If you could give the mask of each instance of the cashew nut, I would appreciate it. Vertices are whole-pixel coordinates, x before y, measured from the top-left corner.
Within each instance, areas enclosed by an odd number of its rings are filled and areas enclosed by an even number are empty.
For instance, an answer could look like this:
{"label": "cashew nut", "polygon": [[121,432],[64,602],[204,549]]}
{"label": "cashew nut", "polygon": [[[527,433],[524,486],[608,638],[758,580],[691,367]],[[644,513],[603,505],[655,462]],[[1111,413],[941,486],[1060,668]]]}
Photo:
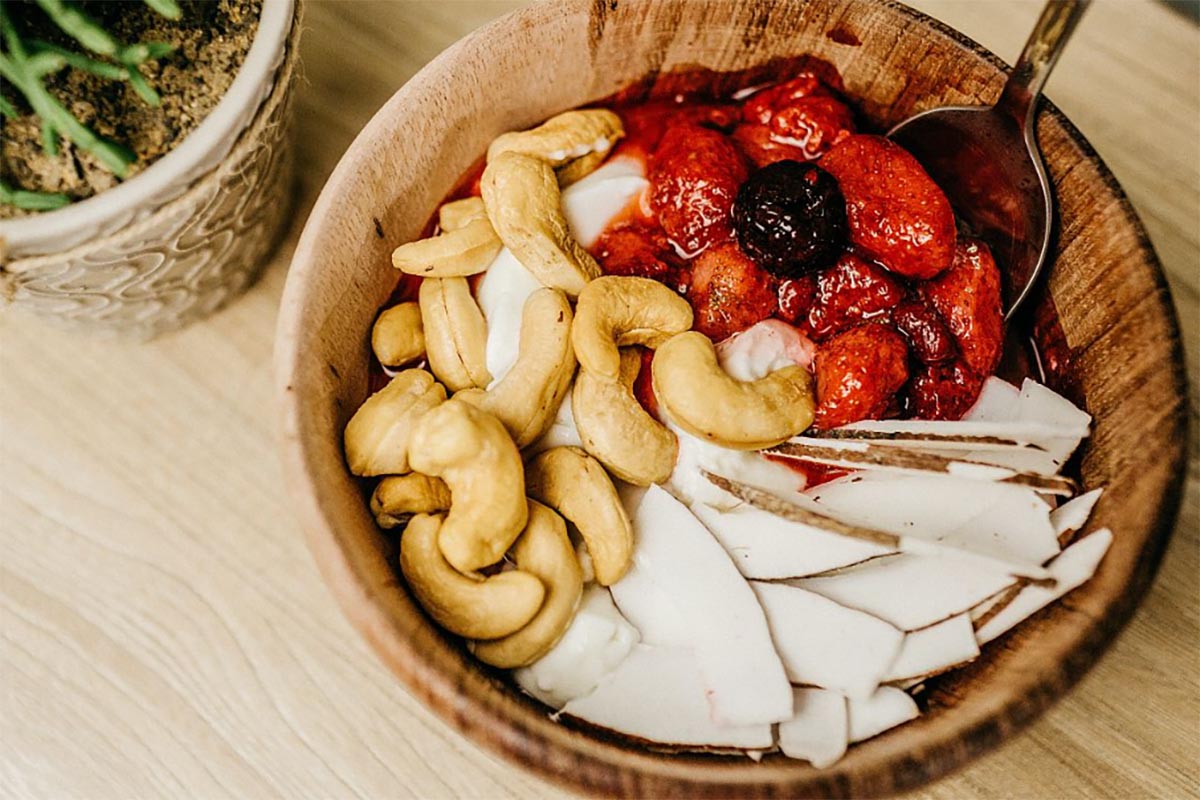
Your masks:
{"label": "cashew nut", "polygon": [[400,539],[400,568],[415,598],[438,624],[452,633],[474,639],[494,639],[507,636],[523,628],[538,614],[546,593],[541,581],[534,575],[524,571],[505,571],[489,577],[459,574],[443,557],[439,549],[440,530],[446,525],[441,515],[418,514],[409,522]]}
{"label": "cashew nut", "polygon": [[581,180],[596,170],[607,159],[608,151],[595,151],[572,160],[555,170],[560,189],[564,189]]}
{"label": "cashew nut", "polygon": [[382,312],[376,321],[372,331],[372,346],[374,353],[381,365],[394,367],[403,365],[418,359],[425,351],[425,339],[420,309],[417,302],[405,302],[392,307]]}
{"label": "cashew nut", "polygon": [[613,275],[599,277],[587,284],[579,295],[572,335],[575,353],[581,366],[597,377],[613,381],[618,380],[621,359],[618,347],[637,344],[655,348],[677,333],[690,330],[694,314],[689,303],[664,284],[649,278]]}
{"label": "cashew nut", "polygon": [[402,525],[414,514],[443,512],[450,508],[451,496],[448,487],[439,479],[416,473],[385,477],[377,484],[370,501],[371,510],[380,528],[389,529]]}
{"label": "cashew nut", "polygon": [[478,219],[486,219],[486,213],[481,197],[471,196],[444,204],[438,209],[439,227],[443,232],[455,231]]}
{"label": "cashew nut", "polygon": [[622,122],[618,114],[606,109],[570,110],[552,117],[539,126],[525,131],[505,133],[494,139],[488,149],[487,158],[489,163],[502,153],[513,152],[538,158],[556,168],[593,153],[606,154],[624,134]]}
{"label": "cashew nut", "polygon": [[516,152],[502,152],[489,161],[482,178],[482,194],[487,213],[500,239],[524,266],[546,286],[560,289],[572,297],[576,296],[587,282],[600,275],[600,268],[592,256],[574,239],[562,208],[561,195],[556,175],[548,162]]}
{"label": "cashew nut", "polygon": [[382,389],[367,398],[351,418],[344,431],[344,447],[347,461],[352,473],[361,476],[372,476],[405,473],[409,471],[409,447],[416,420],[446,399],[445,389],[427,372],[421,369],[410,369],[399,373]]}
{"label": "cashew nut", "polygon": [[518,449],[501,423],[494,417],[460,400],[451,399],[427,413],[415,424],[409,444],[410,462],[413,471],[441,478],[451,490],[452,502],[440,534],[439,543],[443,555],[460,572],[470,572],[498,562],[528,522],[522,462]]}
{"label": "cashew nut", "polygon": [[557,447],[541,453],[526,465],[526,489],[529,496],[553,508],[577,528],[590,556],[597,582],[605,586],[612,585],[624,575],[632,559],[633,533],[630,521],[611,479],[598,461],[578,447]]}
{"label": "cashew nut", "polygon": [[720,367],[712,342],[701,333],[692,331],[675,336],[659,348],[652,363],[653,387],[659,402],[673,421],[689,433],[731,449],[751,450],[774,446],[807,429],[813,421],[814,401],[811,375],[805,367],[794,365],[777,370],[758,380],[745,382],[734,379]]}
{"label": "cashew nut", "polygon": [[526,301],[523,309],[518,358],[505,377],[485,392],[466,390],[455,395],[498,418],[510,433],[518,447],[522,448],[539,439],[551,425],[569,387],[576,366],[570,338],[573,317],[570,304],[563,293],[555,289],[543,288],[534,292]]}
{"label": "cashew nut", "polygon": [[572,399],[574,420],[584,449],[599,461],[616,477],[629,483],[646,486],[666,480],[673,470],[678,453],[678,441],[675,435],[643,409],[632,393],[632,387],[640,369],[641,357],[634,349],[621,351],[621,367],[618,381],[605,380],[581,369],[576,376]]}
{"label": "cashew nut", "polygon": [[422,280],[418,294],[419,305],[423,320],[426,352],[430,368],[440,381],[453,391],[471,387],[486,387],[492,380],[486,364],[486,322],[465,278],[436,278]]}
{"label": "cashew nut", "polygon": [[403,272],[424,277],[458,277],[484,272],[501,250],[502,245],[487,217],[479,217],[465,223],[462,227],[431,237],[404,244],[394,250],[392,256],[393,266]]}
{"label": "cashew nut", "polygon": [[540,580],[547,594],[541,608],[528,624],[504,638],[472,643],[471,648],[477,658],[484,662],[500,668],[516,668],[537,660],[557,643],[573,619],[582,596],[583,576],[563,520],[558,514],[540,503],[530,500],[528,504],[528,524],[512,549],[511,556],[518,570],[531,574]]}

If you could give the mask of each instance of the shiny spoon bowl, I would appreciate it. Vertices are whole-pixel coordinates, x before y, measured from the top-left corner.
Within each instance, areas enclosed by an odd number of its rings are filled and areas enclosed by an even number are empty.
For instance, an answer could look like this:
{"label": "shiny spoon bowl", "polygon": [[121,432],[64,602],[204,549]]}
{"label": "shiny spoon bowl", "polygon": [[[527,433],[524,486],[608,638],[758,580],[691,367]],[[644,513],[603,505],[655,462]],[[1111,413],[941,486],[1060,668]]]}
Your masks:
{"label": "shiny spoon bowl", "polygon": [[914,155],[947,195],[962,225],[989,245],[1002,272],[1005,314],[1010,319],[1028,295],[1049,256],[1054,208],[1054,194],[1037,143],[1035,127],[1038,102],[1043,87],[1065,45],[1091,0],[1048,0],[995,106],[938,107],[915,115],[893,127],[887,135]]}

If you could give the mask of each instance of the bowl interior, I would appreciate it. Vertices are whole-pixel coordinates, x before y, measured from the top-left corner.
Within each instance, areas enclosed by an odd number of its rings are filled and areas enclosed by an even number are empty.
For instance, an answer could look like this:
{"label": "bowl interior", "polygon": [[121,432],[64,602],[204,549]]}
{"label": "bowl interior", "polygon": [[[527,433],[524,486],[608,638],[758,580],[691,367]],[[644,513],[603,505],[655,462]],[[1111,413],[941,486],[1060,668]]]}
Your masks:
{"label": "bowl interior", "polygon": [[1128,617],[1152,576],[1178,506],[1185,436],[1183,363],[1176,324],[1153,251],[1118,185],[1075,128],[1051,106],[1042,114],[1037,131],[1058,197],[1057,253],[1047,283],[1074,361],[1075,375],[1096,422],[1080,466],[1086,486],[1108,485],[1090,525],[1114,529],[1115,543],[1093,581],[989,647],[980,661],[937,682],[921,719],[855,747],[826,771],[788,760],[664,754],[551,722],[544,707],[520,695],[427,620],[393,572],[391,544],[374,525],[360,487],[344,467],[341,428],[366,395],[370,326],[397,278],[388,261],[391,248],[417,235],[437,203],[497,134],[609,95],[636,82],[694,67],[733,72],[800,55],[814,55],[837,66],[851,98],[871,121],[882,128],[926,107],[988,103],[1005,78],[998,60],[966,38],[898,4],[855,0],[567,0],[533,5],[480,30],[446,51],[399,91],[360,134],[325,187],[304,232],[288,279],[278,331],[277,360],[285,467],[313,553],[344,610],[410,690],[469,737],[554,779],[591,792],[628,795],[874,795],[911,787],[962,764],[1029,722],[1081,675]]}

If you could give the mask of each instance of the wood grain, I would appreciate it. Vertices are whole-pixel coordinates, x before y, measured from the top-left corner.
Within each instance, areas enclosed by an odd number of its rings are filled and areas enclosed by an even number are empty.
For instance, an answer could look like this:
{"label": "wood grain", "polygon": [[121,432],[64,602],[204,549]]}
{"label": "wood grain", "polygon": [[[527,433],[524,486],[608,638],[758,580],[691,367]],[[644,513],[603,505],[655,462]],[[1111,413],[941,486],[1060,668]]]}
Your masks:
{"label": "wood grain", "polygon": [[[0,795],[26,797],[234,796],[341,797],[559,796],[560,791],[492,758],[431,715],[394,680],[340,615],[303,545],[275,458],[270,357],[275,310],[298,225],[345,146],[380,104],[424,62],[474,26],[516,3],[428,2],[311,4],[304,49],[307,81],[298,98],[302,204],[291,239],[249,296],[207,323],[142,347],[73,339],[12,316],[0,322],[0,662],[6,691],[0,696]],[[913,796],[936,798],[1194,796],[1200,788],[1197,684],[1200,501],[1193,388],[1192,471],[1175,537],[1151,593],[1115,646],[1063,702],[1003,748]],[[1200,236],[1196,223],[1200,194],[1200,66],[1197,31],[1159,5],[1100,1],[1088,15],[1048,90],[1106,159],[1140,210],[1172,282],[1193,367],[1200,342]],[[1016,52],[1039,3],[928,2],[920,4],[1007,57]]]}

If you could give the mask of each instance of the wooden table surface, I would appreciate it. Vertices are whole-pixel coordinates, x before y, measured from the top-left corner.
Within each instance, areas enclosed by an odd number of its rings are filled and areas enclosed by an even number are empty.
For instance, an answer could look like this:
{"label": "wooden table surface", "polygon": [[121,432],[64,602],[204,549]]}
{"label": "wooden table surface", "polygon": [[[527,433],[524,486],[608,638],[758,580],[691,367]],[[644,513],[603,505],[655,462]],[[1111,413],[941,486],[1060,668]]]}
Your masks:
{"label": "wooden table surface", "polygon": [[[53,798],[244,797],[551,797],[562,792],[478,750],[410,698],[344,620],[319,578],[290,512],[275,452],[271,354],[276,309],[293,245],[316,194],[353,135],[386,98],[429,59],[463,34],[520,3],[434,0],[423,2],[310,2],[302,48],[305,79],[297,101],[301,200],[287,241],[249,295],[203,324],[145,345],[100,342],[62,334],[8,313],[0,320],[0,796]],[[1074,691],[1023,735],[953,776],[912,795],[925,798],[1196,797],[1200,792],[1200,478],[1197,474],[1196,391],[1192,389],[1191,473],[1177,530],[1146,603],[1112,649]],[[1140,211],[1170,278],[1194,369],[1200,341],[1200,30],[1164,6],[1137,0],[1100,0],[1086,16],[1048,91],[1108,162]],[[1040,6],[1038,1],[928,0],[917,4],[1012,60]]]}

